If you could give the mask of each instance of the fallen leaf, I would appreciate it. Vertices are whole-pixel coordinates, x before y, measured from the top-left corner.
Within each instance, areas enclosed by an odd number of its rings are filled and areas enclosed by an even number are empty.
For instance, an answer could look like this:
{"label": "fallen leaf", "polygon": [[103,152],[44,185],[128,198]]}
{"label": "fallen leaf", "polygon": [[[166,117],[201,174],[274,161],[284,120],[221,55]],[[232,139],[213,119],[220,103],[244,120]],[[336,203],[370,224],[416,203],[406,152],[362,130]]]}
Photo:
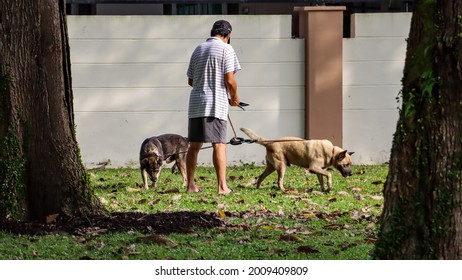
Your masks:
{"label": "fallen leaf", "polygon": [[359,220],[360,218],[360,212],[358,211],[352,211],[351,216],[351,218],[355,220]]}
{"label": "fallen leaf", "polygon": [[309,246],[299,246],[297,249],[298,252],[301,253],[305,253],[309,254],[314,253],[319,253],[320,251]]}
{"label": "fallen leaf", "polygon": [[298,190],[294,189],[287,189],[283,192],[289,194],[298,194],[299,193]]}
{"label": "fallen leaf", "polygon": [[207,197],[200,197],[197,201],[200,203],[207,203],[208,201]]}
{"label": "fallen leaf", "polygon": [[292,234],[282,234],[280,237],[281,242],[282,241],[291,242],[300,242],[302,239]]}
{"label": "fallen leaf", "polygon": [[252,186],[256,184],[257,180],[255,178],[251,180],[244,184],[245,188],[246,187]]}
{"label": "fallen leaf", "polygon": [[142,190],[137,188],[126,187],[126,191],[129,192],[139,192]]}
{"label": "fallen leaf", "polygon": [[371,210],[372,209],[368,206],[365,207],[360,210],[364,213],[370,212]]}
{"label": "fallen leaf", "polygon": [[303,216],[309,218],[317,216],[316,215],[312,213],[304,213]]}
{"label": "fallen leaf", "polygon": [[219,215],[223,218],[227,216],[226,215],[224,211],[220,209],[218,211]]}
{"label": "fallen leaf", "polygon": [[87,241],[87,239],[85,237],[81,236],[75,241],[78,243],[83,243]]}
{"label": "fallen leaf", "polygon": [[171,188],[173,189],[169,189],[163,192],[165,194],[174,193],[178,193],[180,192],[178,188]]}
{"label": "fallen leaf", "polygon": [[338,191],[338,195],[344,196],[348,195],[348,192],[344,191],[340,191],[339,193]]}
{"label": "fallen leaf", "polygon": [[342,244],[341,249],[343,251],[344,251],[351,248],[359,245],[358,243],[354,242],[353,243],[349,243],[349,244],[346,243]]}
{"label": "fallen leaf", "polygon": [[148,203],[148,200],[144,198],[138,201],[139,204],[144,204]]}
{"label": "fallen leaf", "polygon": [[51,224],[51,223],[55,222],[59,215],[60,214],[54,214],[46,216],[46,224]]}
{"label": "fallen leaf", "polygon": [[209,177],[200,176],[198,179],[202,181],[210,181],[213,179],[207,178]]}
{"label": "fallen leaf", "polygon": [[177,200],[181,199],[182,195],[176,195],[172,197],[172,200]]}
{"label": "fallen leaf", "polygon": [[378,185],[380,185],[384,183],[382,180],[379,180],[371,182],[371,184]]}

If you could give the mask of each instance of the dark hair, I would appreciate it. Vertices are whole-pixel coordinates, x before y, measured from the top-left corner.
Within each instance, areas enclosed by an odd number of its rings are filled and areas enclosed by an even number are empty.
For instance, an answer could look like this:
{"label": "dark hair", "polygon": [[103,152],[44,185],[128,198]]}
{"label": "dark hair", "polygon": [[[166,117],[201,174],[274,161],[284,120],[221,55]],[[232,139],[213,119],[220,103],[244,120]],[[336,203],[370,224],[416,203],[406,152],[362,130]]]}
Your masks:
{"label": "dark hair", "polygon": [[230,23],[228,21],[224,20],[218,20],[220,21],[216,21],[213,26],[211,32],[211,36],[219,35],[223,37],[227,37],[232,31],[232,27]]}

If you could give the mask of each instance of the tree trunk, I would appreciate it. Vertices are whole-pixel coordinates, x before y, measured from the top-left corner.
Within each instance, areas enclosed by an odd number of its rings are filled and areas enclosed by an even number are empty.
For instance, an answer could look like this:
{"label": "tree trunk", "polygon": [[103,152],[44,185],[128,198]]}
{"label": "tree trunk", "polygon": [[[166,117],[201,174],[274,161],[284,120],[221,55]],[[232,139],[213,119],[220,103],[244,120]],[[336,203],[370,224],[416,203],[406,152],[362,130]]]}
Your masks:
{"label": "tree trunk", "polygon": [[71,85],[70,62],[65,9],[65,0],[0,0],[0,157],[0,213],[2,217],[10,216],[15,218],[44,221],[47,216],[56,214],[73,215],[91,214],[98,208],[91,193],[88,189],[89,181],[81,161],[75,135],[73,113],[73,98]]}
{"label": "tree trunk", "polygon": [[415,1],[409,38],[403,79],[402,100],[403,104],[393,142],[388,176],[384,188],[385,201],[380,232],[374,255],[378,259],[462,259],[462,90],[462,44],[461,40],[462,28],[462,4],[460,0]]}

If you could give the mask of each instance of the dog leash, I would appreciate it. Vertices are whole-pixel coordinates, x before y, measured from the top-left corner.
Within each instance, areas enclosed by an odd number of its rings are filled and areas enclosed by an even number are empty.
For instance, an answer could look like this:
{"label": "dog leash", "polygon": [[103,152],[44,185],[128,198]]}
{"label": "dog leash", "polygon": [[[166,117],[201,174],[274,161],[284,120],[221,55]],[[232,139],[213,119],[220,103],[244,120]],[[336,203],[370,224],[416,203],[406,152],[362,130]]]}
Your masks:
{"label": "dog leash", "polygon": [[[233,131],[234,137],[230,139],[231,140],[224,144],[229,145],[240,145],[244,143],[249,143],[247,144],[256,143],[260,143],[271,142],[275,143],[277,142],[281,142],[308,141],[305,139],[296,139],[292,140],[282,139],[273,139],[275,140],[268,139],[260,140],[248,138],[249,139],[245,139],[241,137],[237,137],[237,134],[233,124],[229,115],[228,113],[227,117]],[[244,107],[249,106],[249,104],[244,102],[240,102],[238,106],[241,109],[245,111]],[[181,152],[173,153],[166,156],[168,157],[180,154],[187,153],[187,151],[182,151]],[[213,147],[213,144],[212,146],[202,147],[200,150],[208,149]]]}
{"label": "dog leash", "polygon": [[[228,113],[228,120],[231,126],[234,136],[227,144],[236,145],[240,145],[245,142],[247,143],[251,143],[251,139],[247,140],[241,137],[237,137],[237,134],[234,127],[230,117]],[[249,104],[244,102],[240,102],[238,105],[238,107],[244,111],[245,111],[245,108],[243,107],[249,106]]]}

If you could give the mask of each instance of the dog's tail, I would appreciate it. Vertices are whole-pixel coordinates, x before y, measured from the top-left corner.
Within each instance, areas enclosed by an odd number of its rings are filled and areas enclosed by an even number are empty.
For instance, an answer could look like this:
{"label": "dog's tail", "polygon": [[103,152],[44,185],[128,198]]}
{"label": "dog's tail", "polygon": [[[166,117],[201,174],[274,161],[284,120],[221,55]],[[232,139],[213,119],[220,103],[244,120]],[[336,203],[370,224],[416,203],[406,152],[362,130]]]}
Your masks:
{"label": "dog's tail", "polygon": [[250,129],[246,128],[241,128],[241,132],[242,131],[249,137],[253,140],[260,141],[264,141],[265,139],[260,136]]}

